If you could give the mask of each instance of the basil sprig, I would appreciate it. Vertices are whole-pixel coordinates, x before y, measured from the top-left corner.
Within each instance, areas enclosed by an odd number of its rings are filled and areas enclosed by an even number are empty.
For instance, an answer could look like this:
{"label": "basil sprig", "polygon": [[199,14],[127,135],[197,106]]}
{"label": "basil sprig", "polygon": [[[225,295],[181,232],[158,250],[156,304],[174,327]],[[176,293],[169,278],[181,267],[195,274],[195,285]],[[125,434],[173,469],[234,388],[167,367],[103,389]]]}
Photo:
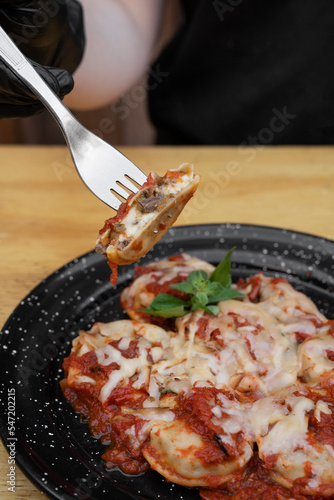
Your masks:
{"label": "basil sprig", "polygon": [[220,308],[216,304],[221,301],[231,299],[240,298],[244,295],[236,290],[231,289],[231,267],[230,256],[235,248],[234,246],[226,255],[210,276],[203,270],[196,270],[191,272],[188,276],[186,282],[170,285],[171,288],[182,292],[189,295],[189,300],[187,301],[166,293],[161,293],[157,295],[149,306],[142,311],[151,315],[167,318],[179,317],[199,309],[214,315],[218,314]]}

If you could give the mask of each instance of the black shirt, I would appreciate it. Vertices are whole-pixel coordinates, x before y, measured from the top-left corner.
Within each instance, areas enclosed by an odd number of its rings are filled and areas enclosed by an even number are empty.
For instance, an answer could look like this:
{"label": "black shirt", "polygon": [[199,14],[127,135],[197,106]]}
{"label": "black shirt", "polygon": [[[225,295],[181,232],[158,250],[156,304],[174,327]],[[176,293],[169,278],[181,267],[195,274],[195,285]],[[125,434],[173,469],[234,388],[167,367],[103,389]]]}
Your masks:
{"label": "black shirt", "polygon": [[158,143],[177,144],[334,144],[334,0],[184,0],[185,22],[179,32],[153,65],[148,85],[149,107],[151,118],[158,131]]}

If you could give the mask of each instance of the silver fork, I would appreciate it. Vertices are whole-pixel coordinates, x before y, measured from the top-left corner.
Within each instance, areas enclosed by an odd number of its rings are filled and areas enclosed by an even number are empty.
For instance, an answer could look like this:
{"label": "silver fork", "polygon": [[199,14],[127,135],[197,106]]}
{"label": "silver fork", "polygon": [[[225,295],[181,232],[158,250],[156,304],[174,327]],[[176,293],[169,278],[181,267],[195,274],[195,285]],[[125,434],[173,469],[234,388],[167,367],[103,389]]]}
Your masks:
{"label": "silver fork", "polygon": [[0,57],[22,82],[29,87],[51,113],[60,126],[71,153],[74,164],[81,178],[88,188],[101,200],[112,208],[117,210],[122,201],[112,191],[125,199],[129,196],[129,192],[123,187],[134,193],[139,189],[132,181],[142,186],[146,179],[146,175],[126,157],[116,149],[89,131],[82,125],[78,121],[40,76],[29,62],[0,26]]}

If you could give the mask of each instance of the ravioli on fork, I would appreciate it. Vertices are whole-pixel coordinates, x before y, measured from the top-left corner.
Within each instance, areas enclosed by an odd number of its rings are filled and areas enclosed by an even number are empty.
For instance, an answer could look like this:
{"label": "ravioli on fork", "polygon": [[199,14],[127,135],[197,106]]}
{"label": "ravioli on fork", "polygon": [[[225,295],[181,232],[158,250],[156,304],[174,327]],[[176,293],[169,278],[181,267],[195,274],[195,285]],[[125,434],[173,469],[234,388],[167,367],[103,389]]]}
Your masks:
{"label": "ravioli on fork", "polygon": [[185,163],[176,168],[170,170],[162,177],[153,172],[150,173],[146,181],[138,192],[130,195],[125,202],[121,204],[116,216],[106,220],[96,242],[96,251],[106,256],[112,272],[111,283],[115,285],[117,278],[117,266],[134,263],[149,251],[164,235],[174,223],[187,203],[196,191],[201,177],[195,174],[193,165]]}

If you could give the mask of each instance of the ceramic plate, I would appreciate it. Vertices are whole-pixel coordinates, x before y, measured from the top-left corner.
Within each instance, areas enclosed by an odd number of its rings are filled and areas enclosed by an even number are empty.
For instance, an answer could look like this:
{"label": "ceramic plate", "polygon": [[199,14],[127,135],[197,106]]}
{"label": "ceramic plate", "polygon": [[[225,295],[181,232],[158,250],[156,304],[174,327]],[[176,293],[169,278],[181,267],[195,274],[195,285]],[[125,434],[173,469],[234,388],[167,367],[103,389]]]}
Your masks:
{"label": "ceramic plate", "polygon": [[[54,499],[133,500],[192,500],[200,498],[197,491],[168,483],[157,473],[150,471],[139,476],[127,476],[116,470],[107,472],[100,457],[103,447],[90,436],[87,425],[81,421],[63,397],[59,385],[62,376],[62,359],[69,354],[72,340],[81,328],[89,329],[95,321],[109,322],[127,317],[119,305],[119,294],[129,283],[133,274],[133,266],[120,267],[118,286],[112,288],[109,281],[109,268],[104,257],[93,251],[72,261],[40,283],[17,307],[4,326],[0,341],[1,345],[0,378],[2,395],[15,394],[15,433],[9,436],[7,396],[2,398],[1,431],[3,442],[14,450],[16,462],[28,477],[44,492]],[[144,264],[152,260],[164,259],[170,255],[185,252],[217,264],[229,249],[236,246],[233,256],[232,273],[233,281],[263,270],[268,276],[284,276],[299,290],[307,294],[328,318],[334,319],[334,242],[305,234],[270,227],[230,224],[175,227],[139,263]]]}

